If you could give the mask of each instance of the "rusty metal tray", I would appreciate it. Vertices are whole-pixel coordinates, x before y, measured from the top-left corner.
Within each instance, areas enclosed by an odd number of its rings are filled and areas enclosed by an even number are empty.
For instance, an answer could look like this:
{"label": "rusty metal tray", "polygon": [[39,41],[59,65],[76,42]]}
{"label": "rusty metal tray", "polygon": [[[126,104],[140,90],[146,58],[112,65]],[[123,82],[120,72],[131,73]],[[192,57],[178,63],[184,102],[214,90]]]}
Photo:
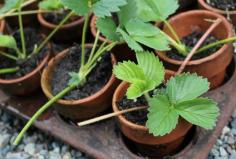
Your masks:
{"label": "rusty metal tray", "polygon": [[[51,135],[59,139],[77,149],[89,155],[94,158],[103,159],[139,159],[144,158],[134,151],[132,144],[122,135],[117,127],[116,121],[114,118],[106,121],[81,128],[74,125],[66,120],[61,118],[53,109],[49,109],[38,121],[34,122],[34,126]],[[223,128],[228,122],[232,113],[236,106],[236,76],[235,66],[236,56],[230,67],[227,75],[231,76],[224,85],[219,88],[209,92],[205,95],[216,100],[219,104],[221,112],[217,125],[213,131],[206,131],[200,128],[196,128],[190,132],[188,138],[189,141],[183,150],[176,155],[167,157],[167,158],[186,159],[203,159],[207,158],[208,154],[215,143]],[[0,91],[0,108],[4,109],[25,120],[29,119],[38,108],[42,104],[46,101],[46,99],[41,91],[27,97],[12,97],[7,95]]]}

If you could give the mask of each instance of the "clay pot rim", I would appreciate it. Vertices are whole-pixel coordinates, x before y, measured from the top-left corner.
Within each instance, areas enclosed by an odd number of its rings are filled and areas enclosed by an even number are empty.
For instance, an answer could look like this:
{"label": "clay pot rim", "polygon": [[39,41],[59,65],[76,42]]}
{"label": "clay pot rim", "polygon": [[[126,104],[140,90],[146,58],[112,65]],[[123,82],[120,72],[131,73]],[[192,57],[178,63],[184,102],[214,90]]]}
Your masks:
{"label": "clay pot rim", "polygon": [[[233,36],[233,32],[232,27],[230,24],[223,16],[213,12],[205,10],[194,10],[190,11],[184,12],[172,17],[169,20],[170,23],[175,20],[177,19],[181,19],[184,17],[188,17],[194,14],[196,15],[207,14],[213,16],[217,18],[221,18],[223,20],[222,22],[225,26],[228,31],[228,37],[226,38],[229,38]],[[192,60],[188,62],[187,66],[194,65],[198,65],[202,63],[210,61],[221,55],[224,51],[226,49],[229,47],[230,47],[231,44],[224,44],[220,49],[211,55],[197,60]],[[178,65],[180,65],[184,62],[178,60],[172,59],[166,56],[164,52],[159,51],[155,51],[158,55],[161,58],[172,63]]]}
{"label": "clay pot rim", "polygon": [[[145,126],[139,125],[132,122],[126,119],[123,115],[119,115],[118,117],[120,121],[126,125],[127,125],[132,128],[135,129],[141,130],[144,131],[148,131],[148,128]],[[115,97],[117,97],[120,91],[125,85],[129,84],[128,82],[122,81],[122,82],[117,88],[114,93],[112,101],[112,107],[114,112],[118,112],[119,110],[117,106],[117,105]],[[170,70],[167,70],[166,68],[165,72],[169,74],[175,74],[175,72]]]}
{"label": "clay pot rim", "polygon": [[[106,84],[98,91],[92,95],[78,100],[63,100],[61,99],[56,102],[65,106],[77,106],[81,104],[86,103],[89,101],[96,99],[96,98],[104,93],[112,84],[113,83],[115,82],[116,78],[113,72],[110,78]],[[44,69],[41,80],[41,86],[43,91],[48,98],[51,99],[53,96],[51,92],[50,90],[49,92],[49,88],[47,88],[45,84],[47,82],[46,77],[46,75],[48,75],[51,67],[55,65],[55,62],[57,62],[57,59],[63,58],[69,50],[69,48],[66,49],[62,51],[57,55],[49,61],[47,68]],[[117,62],[116,58],[115,58],[114,54],[111,53],[111,61],[114,66]],[[86,47],[92,47],[92,44],[86,44]]]}
{"label": "clay pot rim", "polygon": [[[90,21],[90,26],[91,32],[94,37],[96,37],[97,32],[96,25],[96,21],[97,17],[94,15],[92,15],[91,22]],[[100,35],[98,39],[103,42],[108,41],[108,43],[112,43],[112,41],[108,39],[107,39],[104,37]]]}
{"label": "clay pot rim", "polygon": [[47,62],[50,58],[51,50],[51,45],[49,42],[46,46],[48,47],[48,51],[46,53],[46,57],[45,55],[43,59],[40,63],[35,69],[23,76],[15,79],[0,79],[0,83],[3,84],[10,84],[19,83],[27,79],[28,79],[33,76],[37,73],[45,66]]}
{"label": "clay pot rim", "polygon": [[[212,6],[205,2],[205,0],[198,0],[199,4],[201,5],[205,8],[211,11],[222,14],[227,14],[226,11],[216,8],[212,7]],[[229,15],[236,14],[236,10],[232,10],[234,11],[230,11],[227,13],[231,14]]]}
{"label": "clay pot rim", "polygon": [[[57,25],[47,21],[45,19],[43,16],[43,13],[38,13],[37,16],[38,20],[40,23],[42,25],[46,27],[51,29],[55,29],[57,26]],[[80,18],[74,21],[63,25],[60,29],[62,30],[71,28],[83,23],[85,19],[84,17],[80,17]]]}
{"label": "clay pot rim", "polygon": [[3,32],[5,27],[6,22],[4,21],[6,20],[1,20],[0,23],[0,32]]}

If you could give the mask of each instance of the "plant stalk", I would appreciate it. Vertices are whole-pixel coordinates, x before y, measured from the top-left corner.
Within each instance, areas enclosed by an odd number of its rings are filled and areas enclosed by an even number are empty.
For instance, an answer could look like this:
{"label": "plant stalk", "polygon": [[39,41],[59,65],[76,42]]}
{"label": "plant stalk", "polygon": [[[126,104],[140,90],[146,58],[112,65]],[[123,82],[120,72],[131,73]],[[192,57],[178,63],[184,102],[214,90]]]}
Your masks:
{"label": "plant stalk", "polygon": [[10,68],[0,69],[0,74],[4,74],[13,73],[17,72],[20,68],[18,67],[14,67],[16,68]]}
{"label": "plant stalk", "polygon": [[[15,8],[11,10],[4,14],[0,16],[0,20],[1,20],[6,16],[11,14],[15,12],[17,9],[15,9]],[[26,3],[21,4],[21,8],[22,8],[31,4],[37,1],[38,0],[29,0],[25,2]]]}
{"label": "plant stalk", "polygon": [[48,42],[52,37],[64,24],[73,14],[73,11],[71,11],[71,12],[67,14],[67,15],[56,27],[55,29],[54,27],[54,29],[44,40],[40,45],[35,51],[35,52],[32,53],[37,54]]}
{"label": "plant stalk", "polygon": [[179,37],[176,32],[167,20],[164,20],[165,25],[166,25],[176,40],[180,45],[183,45],[182,42],[181,42]]}
{"label": "plant stalk", "polygon": [[14,56],[4,52],[0,50],[0,55],[4,56],[10,59],[17,61],[18,59],[18,58]]}
{"label": "plant stalk", "polygon": [[200,53],[214,47],[219,45],[228,43],[235,42],[236,41],[236,37],[235,36],[230,38],[229,38],[218,41],[204,46],[198,49],[195,54]]}
{"label": "plant stalk", "polygon": [[147,93],[145,93],[144,96],[147,101],[148,102],[149,102],[151,98],[149,94]]}
{"label": "plant stalk", "polygon": [[89,15],[88,13],[85,17],[85,22],[84,23],[82,35],[81,48],[81,65],[80,69],[83,69],[85,62],[85,49],[86,35],[87,30],[88,26],[89,19]]}
{"label": "plant stalk", "polygon": [[100,33],[100,31],[97,31],[95,40],[93,46],[92,50],[89,57],[88,62],[88,64],[91,60],[97,47],[98,40]]}
{"label": "plant stalk", "polygon": [[104,120],[117,116],[127,113],[136,111],[146,109],[148,108],[145,106],[141,106],[143,107],[137,107],[124,110],[108,114],[98,117],[85,121],[78,123],[76,124],[81,127],[84,126],[88,125]]}
{"label": "plant stalk", "polygon": [[[22,15],[20,14],[18,14],[19,27],[20,33],[21,42],[22,48],[22,56],[20,57],[25,58],[26,57],[26,53],[25,38],[23,24]],[[18,9],[18,12],[21,12],[21,5]],[[21,1],[22,3],[22,0]]]}
{"label": "plant stalk", "polygon": [[14,142],[13,141],[13,145],[18,145],[22,138],[25,133],[30,127],[37,119],[40,115],[44,112],[58,100],[60,99],[66,94],[72,90],[76,87],[77,87],[76,85],[72,85],[67,87],[51,99],[38,110],[31,118],[24,127],[18,135]]}
{"label": "plant stalk", "polygon": [[54,11],[40,10],[30,10],[32,11],[27,11],[15,12],[5,16],[6,17],[18,16],[19,14],[24,15],[29,15],[41,13],[47,13],[56,12]]}

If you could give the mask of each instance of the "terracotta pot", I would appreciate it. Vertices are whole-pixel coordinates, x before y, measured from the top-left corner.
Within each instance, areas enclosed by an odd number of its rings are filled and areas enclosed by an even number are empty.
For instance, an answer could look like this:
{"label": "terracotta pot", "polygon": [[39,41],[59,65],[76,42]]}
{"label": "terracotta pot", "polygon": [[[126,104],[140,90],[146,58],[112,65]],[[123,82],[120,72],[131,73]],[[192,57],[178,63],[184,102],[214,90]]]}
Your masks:
{"label": "terracotta pot", "polygon": [[6,92],[12,95],[19,95],[17,96],[27,95],[35,91],[39,88],[40,88],[40,81],[42,72],[44,68],[47,64],[50,58],[51,51],[50,53],[51,46],[52,45],[48,44],[49,51],[46,54],[46,55],[42,61],[34,70],[22,77],[21,77],[14,79],[0,79],[0,87]]}
{"label": "terracotta pot", "polygon": [[[151,134],[149,134],[148,129],[144,126],[138,125],[131,122],[127,120],[124,116],[120,115],[119,117],[118,115],[118,120],[122,133],[135,144],[135,147],[137,147],[143,155],[146,155],[152,158],[158,158],[162,157],[166,155],[171,155],[177,152],[180,148],[184,140],[185,136],[188,132],[191,129],[192,125],[183,119],[181,117],[177,126],[170,134],[160,137],[156,137]],[[121,99],[122,99],[126,92],[129,85],[128,83],[124,82],[122,82],[118,87],[115,92],[113,98],[112,105],[114,113],[115,112],[119,111],[117,104],[117,102]],[[170,77],[174,75],[174,71],[166,71],[166,75],[165,78],[167,81]]]}
{"label": "terracotta pot", "polygon": [[227,13],[226,11],[218,9],[219,8],[215,8],[207,3],[206,0],[198,0],[199,8],[211,11],[225,16],[226,18],[229,13],[230,17],[230,18],[234,26],[235,24],[236,26],[236,10],[234,11],[230,11]]}
{"label": "terracotta pot", "polygon": [[3,33],[5,29],[5,22],[6,21],[2,20],[0,22],[0,33]]}
{"label": "terracotta pot", "polygon": [[[80,17],[80,18],[72,22],[66,24],[61,27],[58,31],[53,37],[54,40],[59,41],[70,41],[75,40],[82,36],[82,32],[84,20],[85,20],[84,17]],[[42,31],[46,34],[48,34],[53,30],[55,29],[57,25],[47,21],[46,20],[43,15],[42,13],[38,13],[37,17],[39,22],[40,23],[42,27]]]}
{"label": "terracotta pot", "polygon": [[[193,31],[200,30],[204,33],[210,26],[212,23],[203,20],[205,19],[214,19],[221,18],[222,22],[211,34],[219,39],[223,39],[228,38],[233,36],[233,29],[228,21],[222,16],[218,14],[212,12],[201,10],[197,10],[195,11],[191,11],[182,13],[170,18],[169,22],[173,27],[175,31],[176,31],[180,38],[184,37],[192,33]],[[232,59],[233,55],[233,48],[232,44],[224,44],[218,51],[211,55],[201,59],[197,60],[193,60],[188,63],[185,69],[186,72],[195,72],[199,75],[208,78],[211,84],[211,88],[215,88],[222,84],[224,80],[227,66],[229,65]],[[165,52],[156,51],[161,60],[164,61],[165,68],[176,71],[179,68],[183,61],[174,60],[166,56]],[[164,25],[164,32],[173,37],[168,28]]]}
{"label": "terracotta pot", "polygon": [[[36,15],[37,14],[34,14],[30,15],[24,15],[22,16],[23,22],[24,27],[34,27],[38,26],[38,21]],[[18,28],[19,27],[18,16],[15,16],[11,17],[7,17],[6,20],[9,25],[14,28]],[[22,8],[22,11],[24,11],[37,10],[38,8],[38,2],[35,2],[27,6]]]}
{"label": "terracotta pot", "polygon": [[[91,118],[99,114],[108,109],[111,105],[111,101],[113,93],[117,86],[119,85],[120,81],[116,79],[114,75],[112,75],[106,85],[100,90],[96,93],[88,97],[82,99],[76,100],[58,100],[56,104],[56,109],[59,113],[60,114],[67,118],[78,121],[79,120],[83,120]],[[53,96],[51,92],[51,81],[52,73],[58,63],[69,53],[69,49],[66,49],[53,58],[49,63],[47,68],[43,71],[41,82],[42,89],[45,94],[49,99]],[[111,56],[111,60],[113,65],[116,64],[116,60],[114,55],[112,53]],[[92,45],[88,44],[90,45],[86,45],[87,48],[92,48]]]}
{"label": "terracotta pot", "polygon": [[[117,45],[112,49],[112,51],[115,55],[118,61],[128,60],[132,59],[130,60],[136,60],[134,51],[131,50],[126,43],[121,43]],[[90,27],[92,35],[93,35],[95,38],[97,33],[96,22],[96,16],[93,15],[91,19]],[[107,40],[104,36],[100,35],[99,38],[100,41],[103,42]],[[108,40],[109,43],[113,42],[109,40]]]}

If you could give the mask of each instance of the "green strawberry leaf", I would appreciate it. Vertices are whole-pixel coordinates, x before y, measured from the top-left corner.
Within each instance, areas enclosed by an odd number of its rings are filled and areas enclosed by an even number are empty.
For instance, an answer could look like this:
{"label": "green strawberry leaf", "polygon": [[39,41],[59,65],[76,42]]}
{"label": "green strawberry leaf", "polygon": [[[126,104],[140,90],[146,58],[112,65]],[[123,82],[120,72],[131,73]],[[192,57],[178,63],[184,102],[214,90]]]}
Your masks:
{"label": "green strawberry leaf", "polygon": [[87,15],[90,11],[89,4],[89,0],[61,0],[61,2],[64,6],[68,8],[77,14],[83,16]]}
{"label": "green strawberry leaf", "polygon": [[5,0],[4,4],[0,9],[0,14],[3,14],[11,10],[12,9],[18,8],[20,4],[21,0]]}
{"label": "green strawberry leaf", "polygon": [[127,1],[125,0],[101,0],[99,1],[98,1],[92,5],[92,9],[94,13],[97,17],[101,17],[103,18],[107,16],[112,16],[113,11],[114,12],[116,12],[120,11],[120,7],[121,7],[127,4]]}
{"label": "green strawberry leaf", "polygon": [[148,119],[146,125],[149,130],[149,133],[153,134],[155,136],[163,136],[171,132],[176,126],[177,125],[179,116],[174,108],[169,101],[167,96],[163,95],[158,95],[154,98],[151,98],[150,102],[149,100]]}
{"label": "green strawberry leaf", "polygon": [[17,46],[16,42],[13,36],[4,35],[0,35],[0,47],[4,47],[14,49],[16,50]]}
{"label": "green strawberry leaf", "polygon": [[111,17],[108,17],[104,18],[98,18],[96,24],[96,25],[98,29],[104,36],[110,40],[115,41],[119,41],[119,37],[116,31],[117,27],[115,23]]}
{"label": "green strawberry leaf", "polygon": [[219,115],[219,109],[214,101],[211,100],[206,98],[197,98],[199,99],[188,100],[190,101],[185,101],[180,103],[175,106],[176,110],[178,113],[180,115],[185,119],[191,123],[198,126],[202,127],[206,129],[212,129],[215,125],[217,118]]}
{"label": "green strawberry leaf", "polygon": [[49,10],[57,10],[63,8],[63,6],[61,2],[59,1],[61,0],[44,0],[40,2],[39,3],[39,7],[40,9]]}
{"label": "green strawberry leaf", "polygon": [[117,30],[118,33],[120,33],[124,40],[124,42],[125,40],[127,44],[132,50],[137,51],[143,51],[143,49],[133,38],[128,35],[125,31],[118,27]]}
{"label": "green strawberry leaf", "polygon": [[178,75],[174,77],[173,77],[166,83],[167,88],[166,88],[168,96],[171,102],[175,104],[175,103],[179,103],[185,101],[191,100],[196,98],[200,96],[209,90],[209,82],[205,79],[195,74],[183,73],[185,74]]}

